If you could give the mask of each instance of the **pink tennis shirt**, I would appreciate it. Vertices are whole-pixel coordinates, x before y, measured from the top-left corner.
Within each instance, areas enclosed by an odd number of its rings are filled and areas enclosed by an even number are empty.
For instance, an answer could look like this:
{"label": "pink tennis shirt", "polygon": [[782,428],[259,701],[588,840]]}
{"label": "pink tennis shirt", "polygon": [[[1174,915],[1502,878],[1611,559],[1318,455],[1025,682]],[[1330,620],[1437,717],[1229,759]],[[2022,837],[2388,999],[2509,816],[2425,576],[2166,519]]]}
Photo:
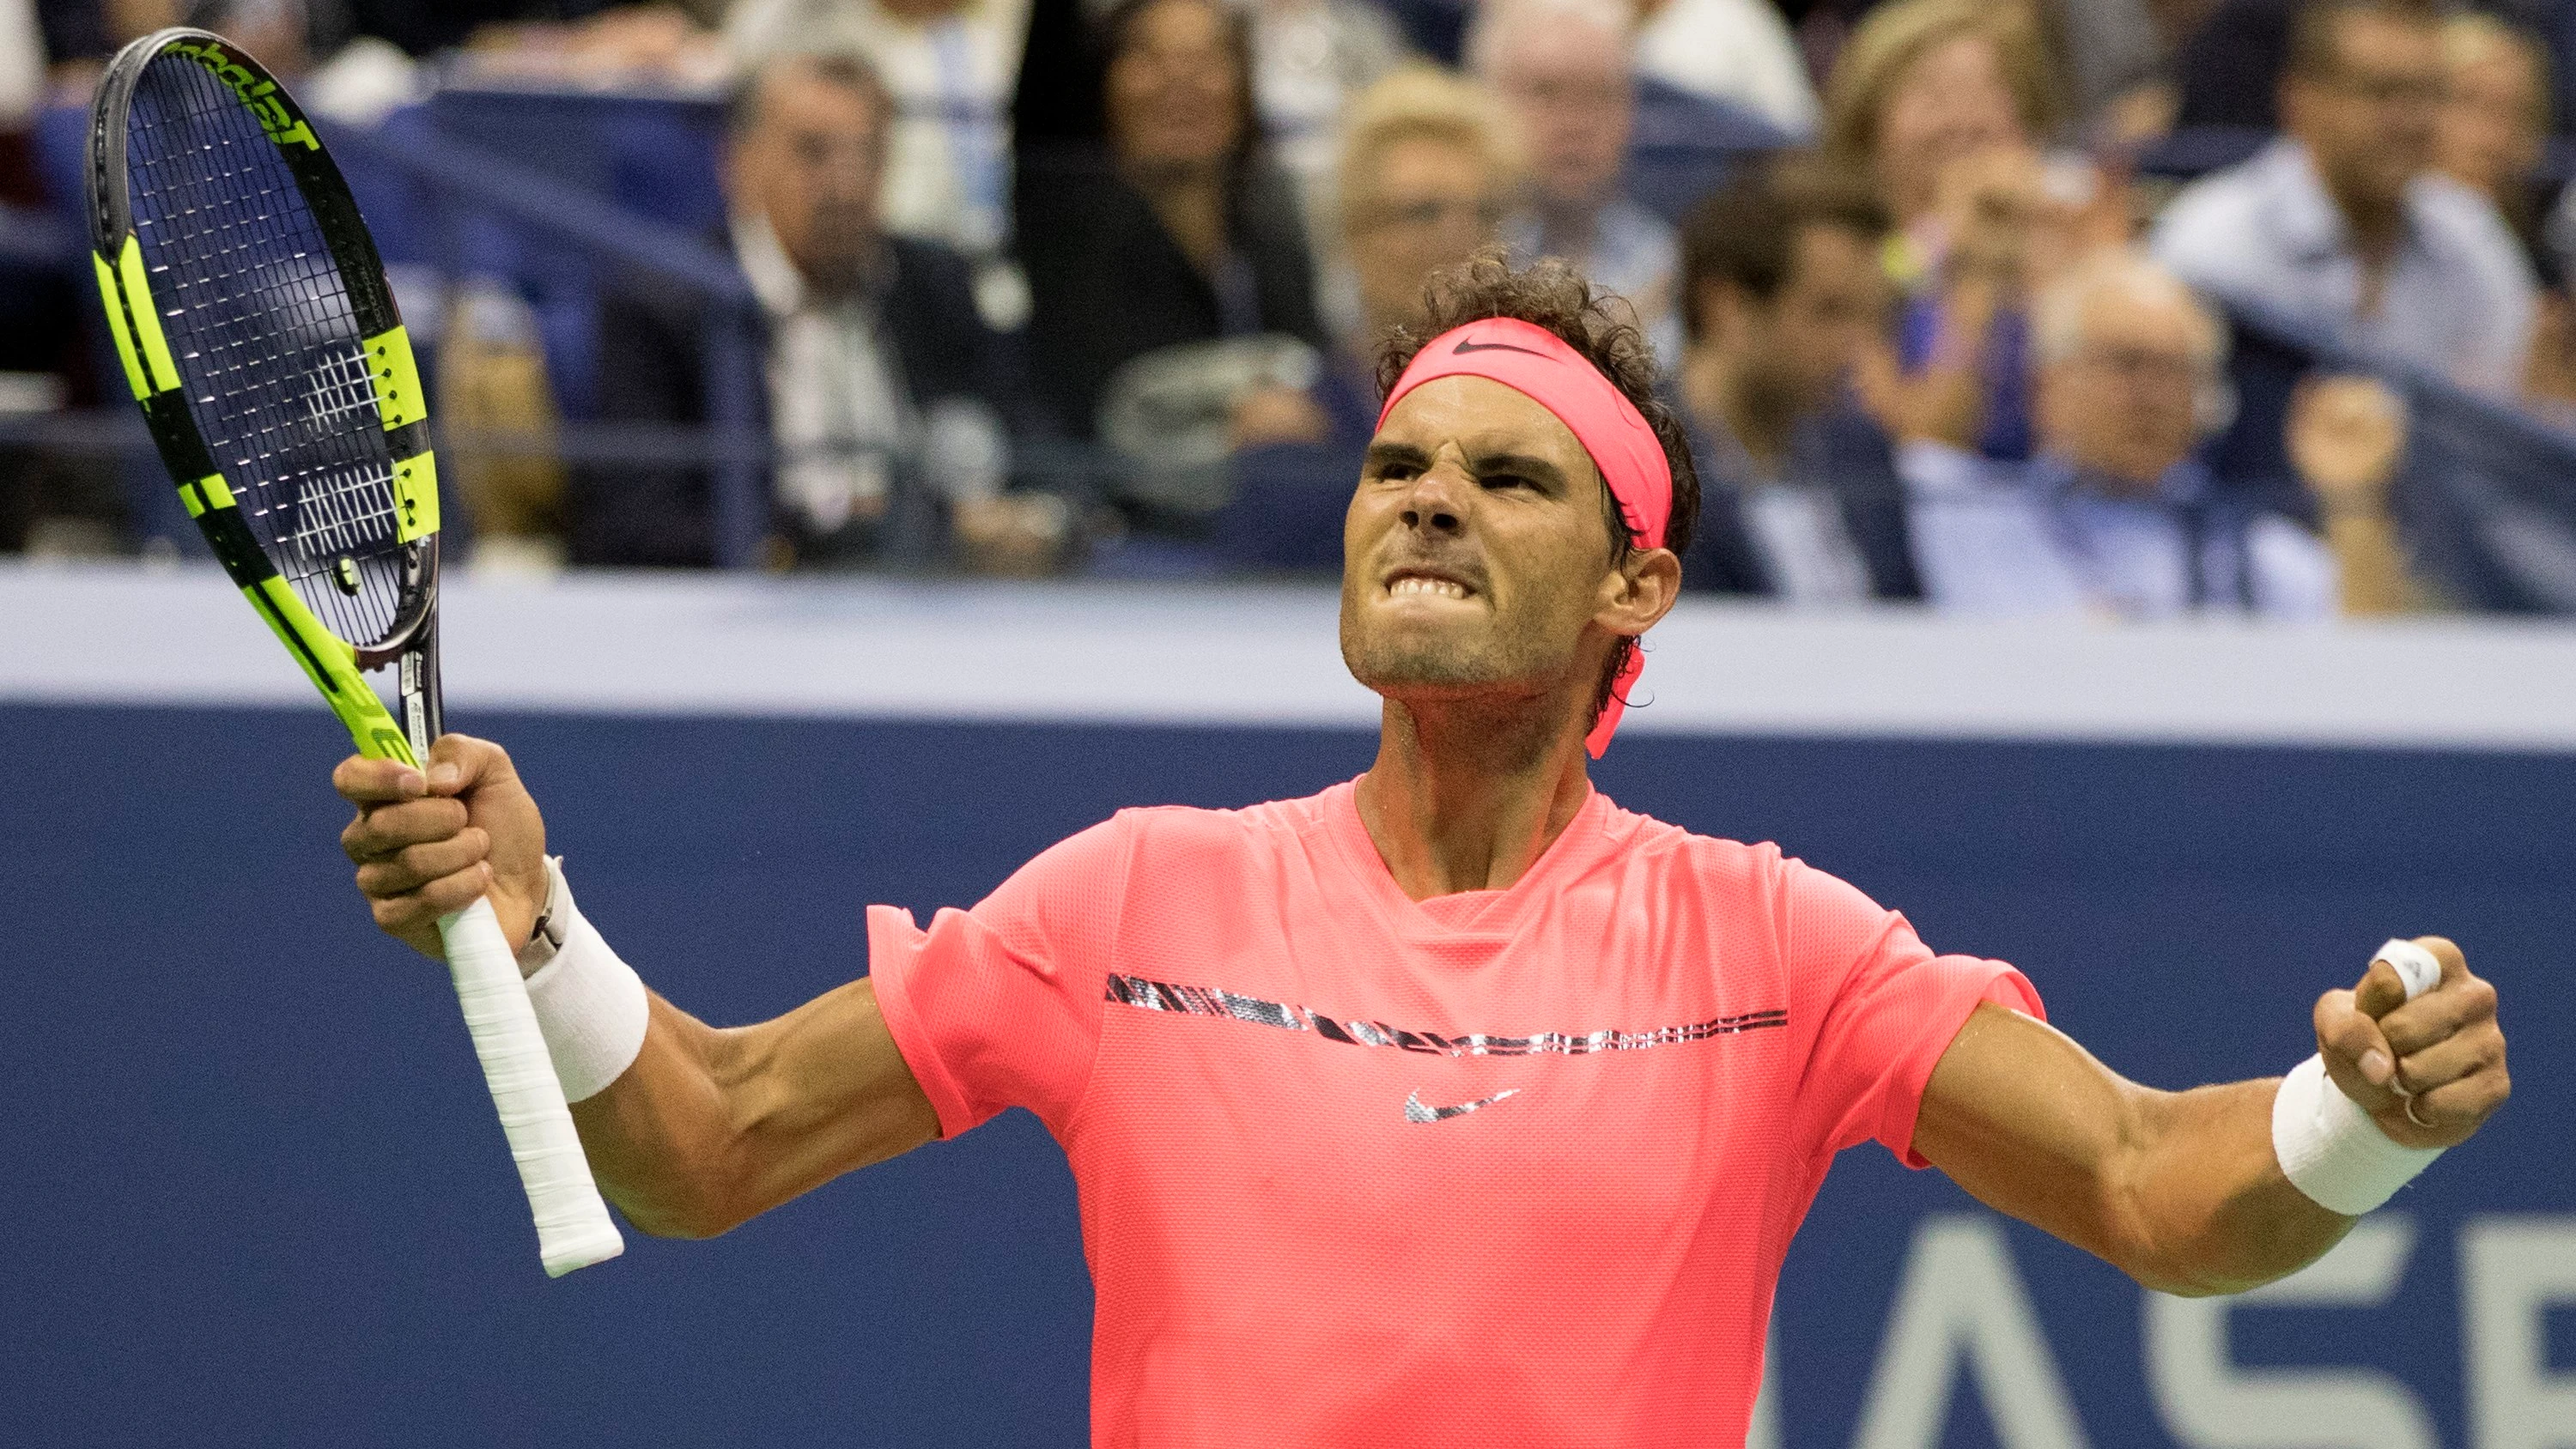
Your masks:
{"label": "pink tennis shirt", "polygon": [[1930,953],[1902,917],[1770,847],[1706,838],[1619,808],[1598,793],[1514,887],[1410,901],[1381,861],[1345,782],[1313,797],[1239,810],[1131,809],[1048,850],[971,910],[941,909],[926,930],[892,906],[869,911],[870,968],[889,1029],[951,1137],[1014,1105],[1038,1115],[1069,1154],[1096,1296],[1093,1425],[1098,1446],[1705,1445],[1740,1442],[1757,1389],[1772,1292],[1788,1244],[1837,1151],[1874,1137],[1908,1163],[1920,1096],[1937,1060],[1980,999],[2040,1014],[2032,986],[2006,964]]}

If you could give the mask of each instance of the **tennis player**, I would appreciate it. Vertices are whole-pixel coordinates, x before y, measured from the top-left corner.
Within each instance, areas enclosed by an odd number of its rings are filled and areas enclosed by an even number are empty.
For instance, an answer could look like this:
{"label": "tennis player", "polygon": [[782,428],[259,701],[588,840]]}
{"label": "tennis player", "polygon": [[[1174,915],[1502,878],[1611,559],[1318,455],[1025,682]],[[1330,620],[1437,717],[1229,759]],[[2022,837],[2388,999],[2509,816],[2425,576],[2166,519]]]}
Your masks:
{"label": "tennis player", "polygon": [[2317,1056],[2280,1078],[2166,1093],[2127,1082],[2047,1024],[2033,986],[2004,963],[1932,953],[1900,916],[1771,847],[1705,838],[1618,808],[1587,783],[1641,667],[1634,643],[1673,605],[1698,491],[1639,334],[1560,266],[1514,272],[1490,255],[1434,282],[1428,326],[1390,340],[1379,369],[1388,400],[1348,510],[1340,640],[1350,670],[1384,699],[1381,748],[1366,774],[1310,797],[1238,810],[1131,809],[1046,851],[971,910],[870,910],[868,975],[764,1025],[716,1030],[647,990],[578,911],[533,802],[498,745],[450,735],[426,773],[353,757],[335,779],[359,812],[343,839],[382,928],[434,954],[437,917],[488,891],[514,940],[600,1184],[639,1228],[676,1237],[716,1234],[836,1176],[1027,1106],[1069,1154],[1096,1293],[1093,1427],[1100,1445],[1702,1445],[1740,1440],[1760,1381],[1766,1319],[1783,1255],[1835,1152],[1873,1138],[1911,1166],[1938,1165],[1984,1202],[2094,1252],[2155,1289],[2200,1295],[2246,1289],[2312,1261],[2435,1155],[2472,1134],[2508,1093],[2494,994],[2447,941],[2392,942],[2354,985],[2316,1003]]}

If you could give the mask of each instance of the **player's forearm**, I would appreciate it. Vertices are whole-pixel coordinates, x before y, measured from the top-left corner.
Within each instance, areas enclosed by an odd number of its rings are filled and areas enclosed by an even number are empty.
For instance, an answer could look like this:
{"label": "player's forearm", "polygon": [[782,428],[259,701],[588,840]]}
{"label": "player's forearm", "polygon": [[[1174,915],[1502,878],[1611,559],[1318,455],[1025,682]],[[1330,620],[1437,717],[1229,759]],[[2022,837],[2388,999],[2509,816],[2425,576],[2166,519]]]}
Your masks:
{"label": "player's forearm", "polygon": [[574,1118],[599,1187],[635,1226],[658,1237],[708,1237],[735,1224],[723,1213],[724,1186],[740,1143],[725,1085],[717,1069],[721,1034],[656,996],[651,998],[649,1027],[636,1060],[608,1088],[572,1106]]}
{"label": "player's forearm", "polygon": [[656,995],[645,1040],[635,1062],[610,1087],[574,1106],[575,1120],[602,1190],[636,1226],[659,1237],[713,1237],[840,1174],[904,1152],[936,1135],[936,1118],[887,1038],[870,983],[862,978],[768,1023],[733,1029],[711,1028]]}
{"label": "player's forearm", "polygon": [[2134,1148],[2120,1158],[2113,1179],[2128,1224],[2116,1264],[2150,1288],[2191,1297],[2241,1291],[2287,1274],[2313,1261],[2340,1240],[2354,1220],[2318,1205],[2283,1176],[2272,1139],[2271,1119],[2277,1080],[2262,1080],[2169,1093],[2137,1089]]}
{"label": "player's forearm", "polygon": [[1988,1003],[1979,1007],[1945,1054],[1926,1090],[1913,1145],[1980,1200],[2100,1256],[2149,1287],[2192,1296],[2241,1290],[2294,1270],[2337,1242],[2351,1221],[2318,1207],[2280,1174],[2269,1132],[2274,1083],[2250,1082],[2168,1094],[2130,1083],[2045,1023]]}

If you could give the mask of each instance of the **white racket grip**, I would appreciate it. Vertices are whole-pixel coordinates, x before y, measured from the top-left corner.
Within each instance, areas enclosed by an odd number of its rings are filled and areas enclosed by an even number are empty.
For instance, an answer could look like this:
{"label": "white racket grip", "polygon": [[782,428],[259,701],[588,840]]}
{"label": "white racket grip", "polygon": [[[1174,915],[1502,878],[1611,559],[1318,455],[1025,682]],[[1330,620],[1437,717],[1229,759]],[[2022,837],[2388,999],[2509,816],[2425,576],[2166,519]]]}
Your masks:
{"label": "white racket grip", "polygon": [[553,1278],[621,1254],[625,1243],[596,1188],[518,966],[487,899],[438,922],[460,1005],[532,1210],[544,1269]]}

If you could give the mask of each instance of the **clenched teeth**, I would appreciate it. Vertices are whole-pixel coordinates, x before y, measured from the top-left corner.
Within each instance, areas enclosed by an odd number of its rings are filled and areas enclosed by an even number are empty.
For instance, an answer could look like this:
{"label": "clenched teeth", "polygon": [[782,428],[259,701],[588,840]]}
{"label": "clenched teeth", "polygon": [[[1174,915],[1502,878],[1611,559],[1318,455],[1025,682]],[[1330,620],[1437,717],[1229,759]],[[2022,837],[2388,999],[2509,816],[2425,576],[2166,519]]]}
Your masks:
{"label": "clenched teeth", "polygon": [[1420,576],[1406,576],[1395,580],[1388,585],[1389,597],[1432,596],[1462,600],[1467,597],[1468,591],[1464,586],[1450,581]]}

